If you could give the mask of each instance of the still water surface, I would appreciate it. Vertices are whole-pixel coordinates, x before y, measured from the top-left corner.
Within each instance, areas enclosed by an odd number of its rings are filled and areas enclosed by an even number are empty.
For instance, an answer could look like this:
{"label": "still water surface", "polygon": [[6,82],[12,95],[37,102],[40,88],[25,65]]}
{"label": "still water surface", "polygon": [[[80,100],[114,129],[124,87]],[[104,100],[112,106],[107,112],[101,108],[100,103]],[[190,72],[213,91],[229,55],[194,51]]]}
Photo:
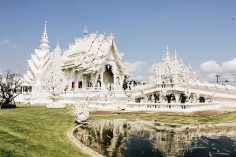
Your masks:
{"label": "still water surface", "polygon": [[122,119],[118,119],[114,120],[101,120],[92,122],[87,125],[82,125],[77,133],[77,139],[94,150],[105,156],[112,157],[206,157],[210,156],[219,157],[223,156],[230,157],[236,157],[236,124],[232,123],[227,124],[203,125],[190,125],[168,124],[161,123],[153,121],[133,121]]}

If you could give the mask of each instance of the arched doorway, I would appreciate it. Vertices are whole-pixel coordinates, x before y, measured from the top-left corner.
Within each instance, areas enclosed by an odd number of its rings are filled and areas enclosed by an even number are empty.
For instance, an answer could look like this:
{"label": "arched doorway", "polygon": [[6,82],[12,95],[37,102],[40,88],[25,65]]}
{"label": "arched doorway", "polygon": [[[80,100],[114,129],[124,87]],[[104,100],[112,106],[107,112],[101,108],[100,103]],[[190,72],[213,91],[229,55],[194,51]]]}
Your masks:
{"label": "arched doorway", "polygon": [[78,84],[78,88],[82,88],[82,81],[79,81]]}
{"label": "arched doorway", "polygon": [[187,96],[183,93],[180,94],[180,98],[179,98],[181,103],[185,103],[187,98]]}
{"label": "arched doorway", "polygon": [[108,88],[106,89],[110,90],[113,88],[114,80],[113,76],[114,77],[112,70],[112,67],[110,65],[106,65],[105,68],[105,70],[103,75],[103,79],[104,85]]}
{"label": "arched doorway", "polygon": [[199,98],[199,102],[201,103],[205,103],[205,97],[201,96]]}
{"label": "arched doorway", "polygon": [[99,73],[96,85],[96,88],[101,88],[101,77]]}
{"label": "arched doorway", "polygon": [[71,87],[72,90],[76,89],[75,88],[75,82],[73,80]]}
{"label": "arched doorway", "polygon": [[176,100],[174,94],[170,94],[166,95],[166,96],[168,104],[169,103],[171,103],[171,102]]}

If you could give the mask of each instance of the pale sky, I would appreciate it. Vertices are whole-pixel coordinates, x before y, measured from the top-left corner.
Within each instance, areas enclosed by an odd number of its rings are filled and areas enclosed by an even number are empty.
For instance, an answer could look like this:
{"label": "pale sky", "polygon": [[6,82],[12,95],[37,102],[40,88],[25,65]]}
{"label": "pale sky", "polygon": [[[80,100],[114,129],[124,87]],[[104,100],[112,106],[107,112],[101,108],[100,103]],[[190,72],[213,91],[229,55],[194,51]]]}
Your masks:
{"label": "pale sky", "polygon": [[[65,50],[70,43],[74,41],[74,38],[81,36],[84,25],[87,25],[89,32],[109,33],[113,31],[116,35],[116,44],[119,50],[125,54],[123,61],[133,65],[136,74],[142,77],[152,64],[156,62],[160,62],[166,46],[169,46],[170,52],[177,48],[177,54],[182,58],[185,63],[190,63],[195,71],[205,76],[212,75],[212,80],[215,76],[215,73],[225,74],[230,75],[236,73],[236,41],[236,0],[149,0],[97,0],[72,0],[68,1],[62,0],[0,0],[0,70],[10,69],[16,71],[22,74],[26,71],[27,65],[27,60],[38,46],[43,30],[45,19],[48,23],[48,34],[51,47],[54,48],[58,38],[62,46]],[[230,79],[234,79],[233,75]]]}

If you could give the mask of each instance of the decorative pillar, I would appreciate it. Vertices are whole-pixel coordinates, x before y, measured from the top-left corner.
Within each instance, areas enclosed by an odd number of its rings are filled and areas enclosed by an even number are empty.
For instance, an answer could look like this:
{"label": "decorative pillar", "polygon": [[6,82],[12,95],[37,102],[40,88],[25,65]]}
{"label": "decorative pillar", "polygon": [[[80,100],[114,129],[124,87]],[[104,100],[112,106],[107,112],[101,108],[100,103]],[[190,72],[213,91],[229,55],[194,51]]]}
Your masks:
{"label": "decorative pillar", "polygon": [[180,94],[179,93],[175,93],[174,95],[175,97],[176,103],[179,103]]}
{"label": "decorative pillar", "polygon": [[72,81],[70,80],[69,79],[67,83],[68,87],[67,91],[71,91],[72,89]]}
{"label": "decorative pillar", "polygon": [[115,91],[117,88],[117,79],[116,81],[117,75],[115,74],[113,74],[113,90]]}
{"label": "decorative pillar", "polygon": [[80,89],[84,90],[87,84],[85,80],[83,75],[81,76],[82,84],[82,88]]}
{"label": "decorative pillar", "polygon": [[111,65],[110,69],[111,67],[111,71],[113,75],[113,85],[111,82],[111,90],[113,90],[114,91],[116,87],[114,86],[116,86],[115,82],[116,82],[115,78],[116,80],[116,73],[115,75],[116,72],[114,68],[116,67],[112,65]]}
{"label": "decorative pillar", "polygon": [[144,97],[145,101],[146,104],[148,101],[148,96],[146,94]]}
{"label": "decorative pillar", "polygon": [[68,74],[69,78],[67,83],[68,85],[68,91],[72,91],[72,81],[73,83],[72,75],[72,71],[70,70],[69,69]]}
{"label": "decorative pillar", "polygon": [[96,73],[94,78],[93,85],[93,90],[95,90],[97,82],[98,77],[98,73]]}
{"label": "decorative pillar", "polygon": [[199,94],[197,92],[195,95],[195,103],[196,103],[200,102],[198,101],[199,97]]}
{"label": "decorative pillar", "polygon": [[79,85],[78,81],[74,81],[74,91],[77,92],[78,90],[78,85]]}
{"label": "decorative pillar", "polygon": [[103,75],[103,73],[105,72],[101,71],[100,76],[101,86],[101,90],[105,89],[104,88]]}
{"label": "decorative pillar", "polygon": [[101,79],[101,89],[104,90],[105,90],[104,79],[105,66],[104,68],[103,66],[100,73]]}
{"label": "decorative pillar", "polygon": [[121,91],[123,89],[124,77],[123,73],[120,77],[120,85]]}
{"label": "decorative pillar", "polygon": [[151,101],[152,103],[155,102],[155,98],[153,94],[151,96]]}

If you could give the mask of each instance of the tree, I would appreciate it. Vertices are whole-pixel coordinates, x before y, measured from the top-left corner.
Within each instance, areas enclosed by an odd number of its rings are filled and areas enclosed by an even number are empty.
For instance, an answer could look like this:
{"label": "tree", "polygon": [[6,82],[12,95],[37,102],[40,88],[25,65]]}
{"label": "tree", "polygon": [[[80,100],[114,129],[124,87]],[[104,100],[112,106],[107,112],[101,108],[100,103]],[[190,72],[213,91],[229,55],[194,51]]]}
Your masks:
{"label": "tree", "polygon": [[128,78],[129,77],[125,75],[124,77],[123,84],[123,88],[125,91],[128,87],[128,82],[129,84]]}
{"label": "tree", "polygon": [[[1,104],[1,108],[10,108],[15,107],[14,97],[15,98],[20,94],[21,90],[21,79],[19,74],[13,73],[8,70],[7,72],[6,70],[6,75],[4,78],[1,73],[0,76],[0,94]],[[14,104],[10,104],[13,102]]]}
{"label": "tree", "polygon": [[131,90],[131,88],[139,85],[143,85],[141,84],[145,85],[146,84],[139,81],[132,79],[130,79],[130,77],[126,75],[124,78],[123,85],[123,89],[126,90],[128,89]]}

